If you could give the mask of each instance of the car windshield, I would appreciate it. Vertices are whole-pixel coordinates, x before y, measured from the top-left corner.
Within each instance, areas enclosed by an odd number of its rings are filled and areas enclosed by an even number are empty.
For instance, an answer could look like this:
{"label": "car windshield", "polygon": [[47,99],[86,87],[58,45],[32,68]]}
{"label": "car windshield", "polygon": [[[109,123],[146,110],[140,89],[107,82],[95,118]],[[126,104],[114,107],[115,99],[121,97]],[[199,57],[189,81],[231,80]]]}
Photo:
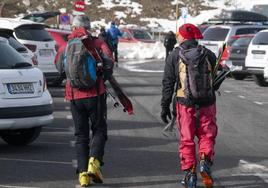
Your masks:
{"label": "car windshield", "polygon": [[133,30],[131,31],[132,33],[134,38],[138,39],[147,40],[152,40],[152,37],[148,31],[142,30]]}
{"label": "car windshield", "polygon": [[24,25],[19,27],[15,29],[15,33],[17,37],[17,38],[25,40],[38,41],[53,41],[52,37],[49,34],[44,28],[45,27],[41,25],[37,25],[33,24],[34,25]]}
{"label": "car windshield", "polygon": [[212,27],[214,28],[210,28],[206,29],[203,35],[203,40],[214,41],[225,41],[227,35],[230,29],[226,28],[218,27]]}
{"label": "car windshield", "polygon": [[268,32],[261,32],[259,33],[255,36],[255,37],[252,42],[253,45],[268,45]]}
{"label": "car windshield", "polygon": [[16,50],[11,47],[6,43],[4,42],[0,42],[0,55],[1,59],[0,64],[0,69],[8,69],[19,68],[28,67],[32,65],[26,61]]}
{"label": "car windshield", "polygon": [[252,37],[242,37],[240,38],[239,38],[235,40],[234,41],[231,46],[236,47],[247,47],[252,39]]}

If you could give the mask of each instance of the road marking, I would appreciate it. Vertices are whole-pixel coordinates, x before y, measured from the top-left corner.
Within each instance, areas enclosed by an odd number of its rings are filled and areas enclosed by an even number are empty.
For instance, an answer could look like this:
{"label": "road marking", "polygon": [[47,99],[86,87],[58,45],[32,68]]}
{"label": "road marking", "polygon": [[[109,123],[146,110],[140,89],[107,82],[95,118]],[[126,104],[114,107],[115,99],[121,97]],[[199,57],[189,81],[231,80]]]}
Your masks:
{"label": "road marking", "polygon": [[71,107],[67,106],[66,105],[65,110],[70,110],[70,108]]}
{"label": "road marking", "polygon": [[73,119],[72,115],[68,115],[67,114],[66,119],[70,119],[68,120]]}
{"label": "road marking", "polygon": [[0,185],[0,188],[39,188],[37,187],[32,187],[18,186],[4,185]]}
{"label": "road marking", "polygon": [[239,159],[239,163],[238,165],[240,172],[232,174],[232,176],[254,176],[258,177],[264,181],[264,182],[268,183],[268,167],[266,166],[255,163],[251,163],[247,161],[241,159],[240,161]]}
{"label": "road marking", "polygon": [[254,101],[255,104],[259,105],[263,105],[263,103],[262,102]]}
{"label": "road marking", "polygon": [[72,165],[72,162],[68,162],[54,161],[37,160],[35,160],[21,159],[17,159],[5,158],[0,157],[0,160],[9,161],[25,162],[37,163],[41,163],[54,164],[59,164],[68,165]]}
{"label": "road marking", "polygon": [[246,97],[242,95],[238,95],[238,98],[245,99]]}
{"label": "road marking", "polygon": [[73,159],[72,161],[72,165],[75,169],[76,168],[78,167],[78,163],[76,159]]}
{"label": "road marking", "polygon": [[232,91],[226,90],[223,91],[226,93],[232,93]]}
{"label": "road marking", "polygon": [[162,73],[165,71],[161,70],[154,70],[140,69],[136,67],[138,66],[134,66],[124,65],[123,67],[129,71],[133,72],[137,72],[150,73]]}
{"label": "road marking", "polygon": [[70,145],[71,147],[75,147],[75,141],[70,141]]}
{"label": "road marking", "polygon": [[67,103],[69,101],[65,99],[64,98],[64,102]]}

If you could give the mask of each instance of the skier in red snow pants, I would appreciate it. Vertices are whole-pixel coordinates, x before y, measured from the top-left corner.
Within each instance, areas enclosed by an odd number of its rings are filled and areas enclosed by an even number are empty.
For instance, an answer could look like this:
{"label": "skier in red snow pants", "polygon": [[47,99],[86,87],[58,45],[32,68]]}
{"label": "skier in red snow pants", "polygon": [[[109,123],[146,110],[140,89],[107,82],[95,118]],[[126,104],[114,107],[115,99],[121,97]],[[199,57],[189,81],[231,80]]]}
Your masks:
{"label": "skier in red snow pants", "polygon": [[[203,39],[202,35],[199,29],[192,24],[184,24],[178,29],[177,38],[179,46],[173,50],[166,60],[165,68],[162,83],[163,86],[161,104],[162,108],[161,117],[164,123],[169,123],[167,118],[171,119],[171,115],[169,106],[172,100],[172,96],[175,88],[175,92],[177,99],[176,110],[177,120],[177,124],[180,135],[179,150],[179,154],[181,161],[181,168],[185,174],[181,182],[185,188],[196,188],[197,177],[196,170],[199,166],[199,172],[202,177],[204,185],[208,188],[213,188],[213,179],[211,173],[211,168],[214,157],[214,151],[215,139],[217,135],[216,112],[216,99],[215,92],[213,88],[212,75],[216,62],[216,58],[213,52],[198,44],[197,39]],[[196,150],[195,135],[198,139],[198,161],[196,158]]]}

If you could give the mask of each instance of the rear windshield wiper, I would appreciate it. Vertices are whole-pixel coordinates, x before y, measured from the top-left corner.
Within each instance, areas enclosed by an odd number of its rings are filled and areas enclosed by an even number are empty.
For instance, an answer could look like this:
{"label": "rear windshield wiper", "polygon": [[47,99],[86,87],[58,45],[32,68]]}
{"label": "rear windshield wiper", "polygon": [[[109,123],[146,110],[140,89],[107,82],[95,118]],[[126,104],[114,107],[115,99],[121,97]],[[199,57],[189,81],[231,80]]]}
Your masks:
{"label": "rear windshield wiper", "polygon": [[21,63],[17,63],[13,65],[12,66],[13,69],[18,68],[32,67],[32,65],[30,63],[26,62],[19,62]]}

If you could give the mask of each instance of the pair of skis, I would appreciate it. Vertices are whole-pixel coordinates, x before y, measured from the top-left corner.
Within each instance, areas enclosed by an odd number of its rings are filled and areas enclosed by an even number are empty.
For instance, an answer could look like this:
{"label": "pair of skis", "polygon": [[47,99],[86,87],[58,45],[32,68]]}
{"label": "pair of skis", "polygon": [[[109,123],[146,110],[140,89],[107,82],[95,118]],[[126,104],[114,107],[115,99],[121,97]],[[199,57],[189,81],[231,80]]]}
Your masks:
{"label": "pair of skis", "polygon": [[[115,96],[108,90],[107,89],[107,94],[111,97],[114,103],[114,107],[116,108],[118,107],[122,107],[124,112],[126,112],[130,115],[134,114],[133,109],[132,103],[121,87],[119,83],[117,81],[113,76],[110,76],[110,77],[108,80],[116,96]],[[86,48],[90,54],[95,60],[95,61],[99,63],[104,61],[103,60],[100,55],[98,51],[93,47],[92,40],[93,42],[92,38],[91,38],[87,36],[87,37],[80,38],[83,44]]]}

